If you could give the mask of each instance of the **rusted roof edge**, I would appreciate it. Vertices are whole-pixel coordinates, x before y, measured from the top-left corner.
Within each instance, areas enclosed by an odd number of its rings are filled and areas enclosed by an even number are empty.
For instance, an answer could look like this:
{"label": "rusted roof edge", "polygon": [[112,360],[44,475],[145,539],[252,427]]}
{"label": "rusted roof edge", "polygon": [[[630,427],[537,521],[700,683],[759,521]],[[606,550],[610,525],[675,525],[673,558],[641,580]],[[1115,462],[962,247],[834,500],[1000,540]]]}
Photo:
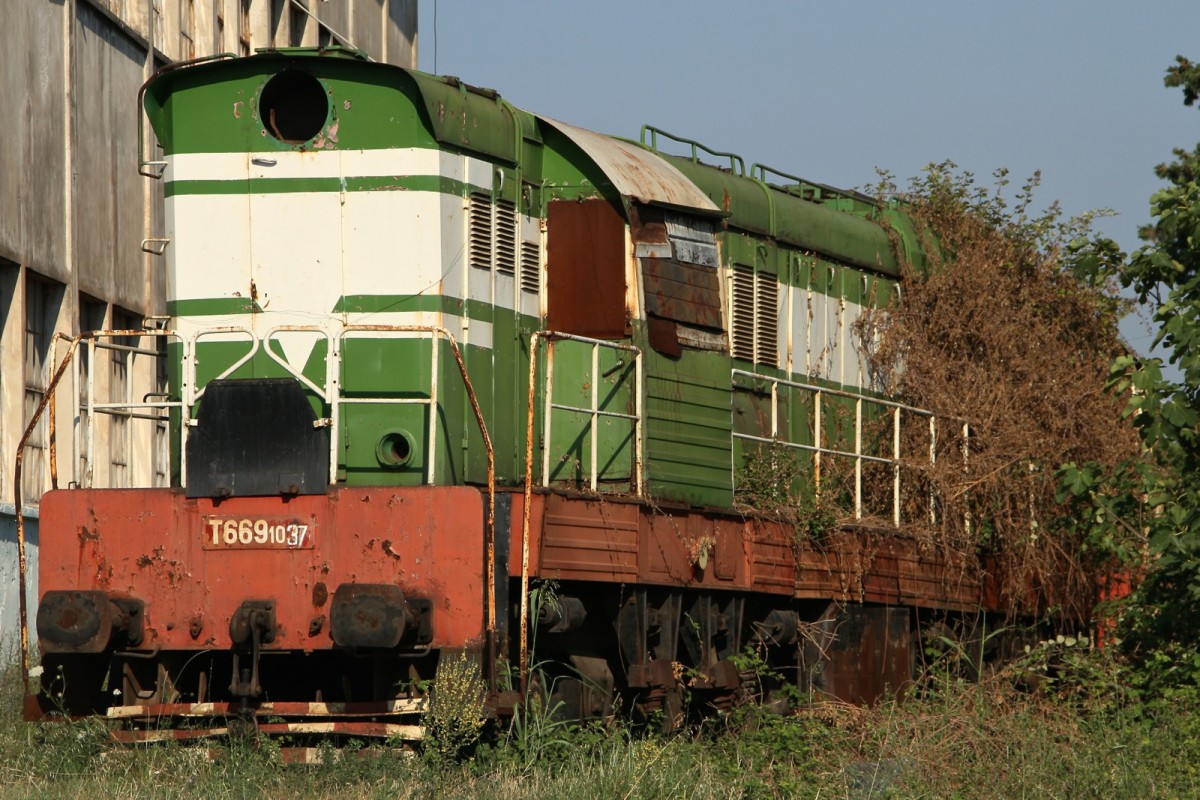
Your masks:
{"label": "rusted roof edge", "polygon": [[689,210],[707,215],[721,215],[721,211],[702,191],[679,170],[655,154],[635,144],[584,129],[541,115],[536,115],[540,121],[556,129],[569,139],[597,164],[620,194],[640,202]]}

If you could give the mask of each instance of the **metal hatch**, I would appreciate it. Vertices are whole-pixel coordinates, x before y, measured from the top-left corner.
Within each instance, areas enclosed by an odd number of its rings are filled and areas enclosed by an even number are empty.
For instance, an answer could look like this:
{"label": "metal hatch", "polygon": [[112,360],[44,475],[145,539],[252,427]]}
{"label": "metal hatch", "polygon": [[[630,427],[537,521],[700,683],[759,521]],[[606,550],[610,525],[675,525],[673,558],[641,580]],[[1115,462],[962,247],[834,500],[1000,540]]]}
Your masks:
{"label": "metal hatch", "polygon": [[657,155],[636,144],[600,134],[537,114],[540,121],[555,128],[581,149],[598,165],[620,194],[646,204],[655,204],[690,209],[700,214],[721,215],[721,211],[698,187],[679,170]]}

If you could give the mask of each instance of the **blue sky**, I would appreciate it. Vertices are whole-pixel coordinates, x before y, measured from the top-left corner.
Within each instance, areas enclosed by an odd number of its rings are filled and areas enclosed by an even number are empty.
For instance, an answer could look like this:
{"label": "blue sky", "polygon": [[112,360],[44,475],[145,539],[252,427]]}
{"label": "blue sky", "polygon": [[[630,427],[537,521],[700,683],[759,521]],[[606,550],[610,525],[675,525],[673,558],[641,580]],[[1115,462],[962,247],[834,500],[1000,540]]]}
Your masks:
{"label": "blue sky", "polygon": [[[1152,2],[1013,0],[1009,2],[763,2],[514,0],[507,2],[419,0],[419,67],[496,89],[520,107],[606,133],[635,138],[646,123],[812,180],[849,188],[870,185],[878,166],[905,180],[932,162],[950,159],[988,181],[995,168],[1006,167],[1017,185],[1039,168],[1043,175],[1039,207],[1057,199],[1069,215],[1108,207],[1119,214],[1099,225],[1126,250],[1137,247],[1136,229],[1149,220],[1149,198],[1159,184],[1152,171],[1177,146],[1192,148],[1200,138],[1200,111],[1183,107],[1180,92],[1162,88],[1162,74],[1178,53],[1200,60],[1200,0]],[[1140,349],[1150,344],[1145,325],[1129,321],[1124,333]]]}

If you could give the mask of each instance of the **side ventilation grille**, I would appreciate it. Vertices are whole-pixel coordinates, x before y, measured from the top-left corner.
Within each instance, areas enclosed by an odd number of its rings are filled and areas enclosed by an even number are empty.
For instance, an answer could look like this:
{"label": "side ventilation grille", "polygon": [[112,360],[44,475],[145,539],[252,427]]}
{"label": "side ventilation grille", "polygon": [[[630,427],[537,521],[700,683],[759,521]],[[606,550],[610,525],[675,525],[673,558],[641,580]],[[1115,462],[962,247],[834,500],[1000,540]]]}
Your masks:
{"label": "side ventilation grille", "polygon": [[495,209],[496,268],[499,273],[514,277],[516,271],[517,251],[517,223],[516,208],[513,202],[506,200],[498,200]]}
{"label": "side ventilation grille", "polygon": [[471,266],[476,268],[490,271],[492,260],[492,208],[489,195],[484,193],[472,193],[469,198],[468,260]]}
{"label": "side ventilation grille", "polygon": [[755,301],[756,325],[755,362],[773,367],[778,366],[778,283],[774,275],[758,271],[755,276]]}
{"label": "side ventilation grille", "polygon": [[778,366],[778,282],[773,274],[757,271],[746,265],[735,265],[733,269],[731,347],[733,357],[770,366]]}
{"label": "side ventilation grille", "polygon": [[538,242],[523,241],[521,245],[520,286],[522,291],[535,295],[539,294],[540,286],[540,248]]}
{"label": "side ventilation grille", "polygon": [[750,361],[754,361],[754,334],[755,330],[754,317],[754,270],[749,267],[738,265],[733,268],[731,346],[733,357]]}

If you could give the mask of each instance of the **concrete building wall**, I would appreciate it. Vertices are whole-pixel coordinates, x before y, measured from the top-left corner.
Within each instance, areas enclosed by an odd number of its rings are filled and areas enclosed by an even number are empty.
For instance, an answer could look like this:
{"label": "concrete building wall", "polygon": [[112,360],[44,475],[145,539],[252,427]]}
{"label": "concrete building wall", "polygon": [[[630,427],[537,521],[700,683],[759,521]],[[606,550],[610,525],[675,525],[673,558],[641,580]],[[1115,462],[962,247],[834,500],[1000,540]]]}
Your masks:
{"label": "concrete building wall", "polygon": [[[339,45],[361,48],[372,58],[407,67],[416,66],[416,0],[22,0],[6,3],[0,34],[0,105],[7,119],[0,141],[0,647],[16,643],[17,571],[15,526],[18,448],[57,358],[62,357],[70,338],[92,328],[134,324],[165,311],[163,260],[147,250],[163,226],[162,183],[139,175],[139,88],[155,70],[171,62],[223,53],[250,55],[256,48]],[[151,355],[99,350],[83,365],[69,369],[57,395],[58,486],[80,481],[97,485],[155,485],[165,479],[151,421],[76,415],[73,402],[90,371],[98,402],[155,391],[161,381]],[[48,431],[44,420],[23,450],[22,507],[26,510],[30,591],[36,598],[37,500],[50,483]],[[72,445],[92,436],[97,445],[87,460]],[[157,341],[143,336],[135,344],[150,351]],[[146,141],[146,159],[157,158],[154,141]]]}

